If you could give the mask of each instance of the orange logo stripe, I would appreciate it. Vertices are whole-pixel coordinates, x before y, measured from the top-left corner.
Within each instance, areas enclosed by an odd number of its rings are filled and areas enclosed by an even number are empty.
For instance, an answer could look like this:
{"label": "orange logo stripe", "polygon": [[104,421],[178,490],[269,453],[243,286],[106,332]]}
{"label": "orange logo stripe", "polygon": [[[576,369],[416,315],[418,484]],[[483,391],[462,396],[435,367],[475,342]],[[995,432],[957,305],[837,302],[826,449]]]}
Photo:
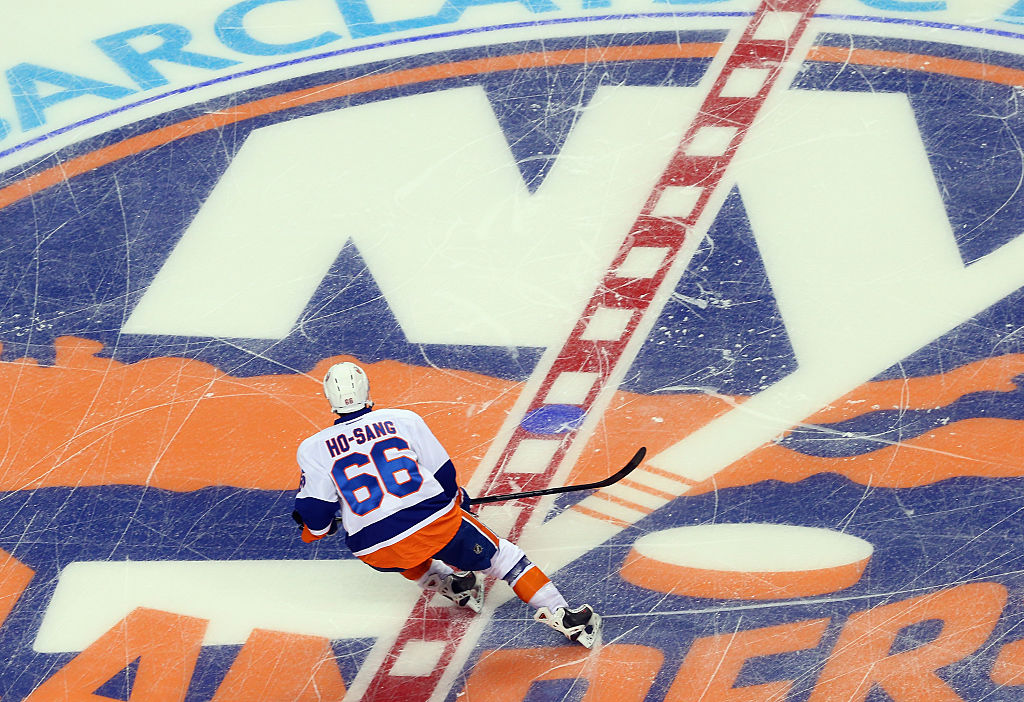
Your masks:
{"label": "orange logo stripe", "polygon": [[0,625],[2,625],[13,609],[18,600],[34,576],[34,570],[23,564],[12,555],[0,549]]}
{"label": "orange logo stripe", "polygon": [[[349,357],[326,358],[307,374],[235,378],[202,361],[161,357],[130,364],[97,357],[101,343],[65,336],[56,341],[56,364],[44,367],[29,358],[0,364],[0,389],[5,397],[4,430],[0,435],[0,454],[5,456],[0,482],[2,492],[47,487],[122,484],[186,491],[217,485],[283,491],[297,488],[299,474],[293,456],[299,441],[334,420],[322,396],[320,378],[331,364]],[[765,445],[688,494],[773,479],[795,481],[822,472],[837,472],[863,484],[907,488],[961,475],[996,477],[1024,476],[1024,467],[1012,460],[1024,432],[1022,421],[975,417],[942,427],[915,438],[862,455],[839,459],[807,456],[775,444]],[[518,383],[466,372],[414,367],[391,360],[367,365],[377,395],[393,406],[417,409],[448,449],[465,485],[499,429],[518,392]],[[567,482],[590,482],[616,470],[615,460],[644,444],[653,456],[691,432],[720,416],[745,399],[697,395],[649,396],[620,392]],[[1010,355],[976,362],[941,375],[866,384],[808,419],[812,422],[837,421],[880,409],[925,409],[943,406],[970,392],[1016,390],[1011,378],[1024,373],[1024,355]],[[629,485],[653,495],[665,492],[633,481]],[[645,465],[652,476],[662,473]]]}

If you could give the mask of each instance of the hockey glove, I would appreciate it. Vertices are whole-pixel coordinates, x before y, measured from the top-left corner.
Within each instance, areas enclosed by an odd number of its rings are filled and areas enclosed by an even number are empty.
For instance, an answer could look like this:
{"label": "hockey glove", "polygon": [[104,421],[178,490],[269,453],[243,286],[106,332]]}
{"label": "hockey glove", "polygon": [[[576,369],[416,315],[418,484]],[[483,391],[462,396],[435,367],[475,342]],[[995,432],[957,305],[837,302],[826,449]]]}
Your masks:
{"label": "hockey glove", "polygon": [[339,519],[332,519],[328,528],[328,530],[325,534],[315,535],[311,532],[305,524],[300,513],[296,509],[291,515],[293,519],[301,528],[301,537],[304,542],[309,543],[320,539],[326,536],[334,534],[338,531]]}
{"label": "hockey glove", "polygon": [[460,503],[461,509],[472,514],[476,514],[471,503],[471,499],[468,493],[465,488],[461,487],[459,489],[461,498],[460,499],[461,505]]}

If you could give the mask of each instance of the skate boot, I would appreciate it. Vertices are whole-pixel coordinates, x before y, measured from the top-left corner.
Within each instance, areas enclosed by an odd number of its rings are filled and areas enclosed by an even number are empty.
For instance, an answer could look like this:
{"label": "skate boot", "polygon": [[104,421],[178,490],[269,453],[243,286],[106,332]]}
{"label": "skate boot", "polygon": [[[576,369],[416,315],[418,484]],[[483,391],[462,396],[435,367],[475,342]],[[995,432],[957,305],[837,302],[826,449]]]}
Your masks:
{"label": "skate boot", "polygon": [[534,619],[541,622],[562,633],[570,640],[577,642],[590,650],[601,634],[601,618],[590,605],[584,604],[574,610],[558,606],[553,614],[547,607],[540,607],[535,614]]}
{"label": "skate boot", "polygon": [[436,575],[430,577],[423,588],[437,592],[452,601],[459,606],[469,608],[478,614],[482,609],[483,596],[481,584],[475,572],[463,572],[458,571],[443,577]]}

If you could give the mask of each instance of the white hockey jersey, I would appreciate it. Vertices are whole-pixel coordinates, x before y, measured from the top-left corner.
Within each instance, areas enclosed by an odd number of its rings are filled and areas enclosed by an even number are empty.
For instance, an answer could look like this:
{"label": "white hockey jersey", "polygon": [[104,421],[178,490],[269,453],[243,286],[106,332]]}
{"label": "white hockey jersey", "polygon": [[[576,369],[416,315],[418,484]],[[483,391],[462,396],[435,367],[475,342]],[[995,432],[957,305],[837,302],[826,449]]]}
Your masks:
{"label": "white hockey jersey", "polygon": [[385,568],[410,567],[440,550],[454,534],[461,522],[459,494],[454,467],[446,451],[418,414],[407,410],[383,409],[358,414],[349,420],[344,415],[332,426],[304,440],[298,448],[297,459],[303,475],[296,502],[299,506],[307,496],[323,501],[339,503],[348,545],[355,555],[372,565]]}

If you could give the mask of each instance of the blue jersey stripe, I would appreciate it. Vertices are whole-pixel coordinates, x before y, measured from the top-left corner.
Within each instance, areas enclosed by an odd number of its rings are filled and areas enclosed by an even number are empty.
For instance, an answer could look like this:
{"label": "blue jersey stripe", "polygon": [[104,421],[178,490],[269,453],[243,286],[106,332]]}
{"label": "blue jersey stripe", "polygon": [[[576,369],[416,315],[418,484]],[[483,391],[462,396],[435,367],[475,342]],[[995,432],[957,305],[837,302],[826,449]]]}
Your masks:
{"label": "blue jersey stripe", "polygon": [[329,527],[339,509],[338,501],[331,502],[312,497],[304,497],[295,499],[295,510],[299,512],[305,525],[313,531],[320,531]]}
{"label": "blue jersey stripe", "polygon": [[[347,535],[347,545],[354,553],[358,554],[386,542],[415,527],[419,524],[442,512],[446,512],[452,507],[452,501],[447,499],[442,495],[437,495],[413,506],[405,508],[393,515],[380,521],[368,525],[356,533]],[[439,549],[445,544],[439,544]]]}
{"label": "blue jersey stripe", "polygon": [[449,500],[453,499],[458,492],[458,487],[454,465],[450,459],[436,471],[434,476],[440,484],[444,492],[444,496]]}
{"label": "blue jersey stripe", "polygon": [[421,523],[440,512],[449,509],[458,492],[455,469],[453,464],[449,459],[434,475],[442,486],[443,492],[414,505],[409,506],[386,518],[366,526],[354,534],[347,535],[347,544],[353,552],[358,553],[390,540]]}

